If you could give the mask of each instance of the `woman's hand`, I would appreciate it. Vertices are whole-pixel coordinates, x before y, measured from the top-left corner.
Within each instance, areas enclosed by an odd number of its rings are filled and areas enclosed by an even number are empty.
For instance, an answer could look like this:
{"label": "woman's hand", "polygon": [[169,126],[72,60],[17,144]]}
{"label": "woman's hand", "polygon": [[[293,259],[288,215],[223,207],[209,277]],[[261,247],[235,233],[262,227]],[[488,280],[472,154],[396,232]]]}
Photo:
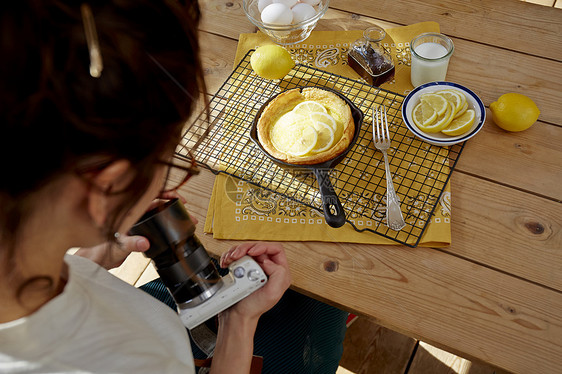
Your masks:
{"label": "woman's hand", "polygon": [[117,239],[117,243],[104,243],[93,247],[85,248],[81,248],[74,254],[87,258],[108,270],[120,266],[131,252],[143,252],[149,249],[150,244],[148,240],[141,236],[129,236],[122,234]]}
{"label": "woman's hand", "polygon": [[246,243],[233,247],[228,251],[223,254],[220,260],[220,266],[225,268],[231,263],[241,258],[245,255],[249,255],[258,263],[269,278],[265,286],[256,291],[230,308],[228,312],[237,314],[246,318],[255,318],[256,320],[265,312],[273,307],[279,300],[290,285],[291,281],[290,272],[284,250],[281,244],[266,242],[254,242],[252,243]]}
{"label": "woman's hand", "polygon": [[258,263],[269,278],[265,285],[230,308],[219,314],[219,328],[212,366],[211,373],[229,373],[234,374],[250,372],[253,349],[253,340],[259,317],[274,306],[280,299],[291,283],[290,273],[284,250],[280,244],[264,242],[255,242],[253,243],[246,243],[233,247],[228,251],[224,253],[220,260],[221,267],[225,267],[246,255],[250,255]]}

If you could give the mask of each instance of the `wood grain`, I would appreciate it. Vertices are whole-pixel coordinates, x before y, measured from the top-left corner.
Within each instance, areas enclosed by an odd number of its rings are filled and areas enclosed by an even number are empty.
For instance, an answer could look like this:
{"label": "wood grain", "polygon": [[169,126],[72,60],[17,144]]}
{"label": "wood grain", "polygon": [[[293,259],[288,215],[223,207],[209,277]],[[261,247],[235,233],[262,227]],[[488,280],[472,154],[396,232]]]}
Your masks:
{"label": "wood grain", "polygon": [[476,0],[430,0],[408,1],[376,0],[358,2],[354,0],[333,0],[330,5],[333,8],[406,25],[418,22],[431,20],[438,21],[441,26],[441,32],[454,37],[475,41],[502,48],[523,52],[528,54],[562,61],[562,40],[559,35],[562,25],[562,10],[519,1],[493,0],[480,1]]}
{"label": "wood grain", "polygon": [[472,362],[460,357],[432,346],[424,342],[419,343],[410,367],[407,373],[410,374],[509,374],[505,371],[479,362]]}
{"label": "wood grain", "polygon": [[550,125],[538,122],[529,129],[523,132],[512,133],[505,131],[494,124],[488,109],[486,122],[480,133],[467,142],[457,165],[457,170],[475,175],[559,201],[562,201],[562,159],[562,127]]}
{"label": "wood grain", "polygon": [[449,253],[467,258],[477,263],[481,263],[519,277],[562,291],[562,232],[561,228],[562,218],[562,204],[553,204],[550,200],[538,197],[476,178],[455,172],[452,179],[452,245],[443,249]]}
{"label": "wood grain", "polygon": [[385,374],[405,373],[412,353],[416,344],[416,340],[376,324],[365,318],[358,318],[348,329],[344,342],[344,353],[340,361],[340,365],[354,373],[359,374],[366,374],[370,373]]}

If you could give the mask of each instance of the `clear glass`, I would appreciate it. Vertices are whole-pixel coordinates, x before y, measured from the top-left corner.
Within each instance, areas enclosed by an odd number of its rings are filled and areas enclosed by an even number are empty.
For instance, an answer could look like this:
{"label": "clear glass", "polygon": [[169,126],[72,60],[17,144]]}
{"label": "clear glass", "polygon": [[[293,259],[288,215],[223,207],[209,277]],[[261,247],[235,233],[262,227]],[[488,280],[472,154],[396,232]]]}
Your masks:
{"label": "clear glass", "polygon": [[452,40],[448,37],[439,33],[424,33],[414,38],[410,43],[411,57],[411,83],[415,88],[423,84],[436,81],[445,81],[447,72],[449,61],[454,51],[454,46]]}
{"label": "clear glass", "polygon": [[319,19],[322,18],[328,8],[330,0],[321,0],[319,4],[314,7],[316,11],[316,15],[301,22],[289,25],[282,25],[266,24],[261,21],[261,13],[258,8],[258,0],[243,0],[243,8],[246,15],[250,22],[259,28],[259,30],[267,35],[276,43],[282,45],[292,45],[303,41],[308,38],[315,27]]}
{"label": "clear glass", "polygon": [[348,63],[369,85],[378,86],[392,79],[394,75],[395,67],[391,55],[380,43],[386,36],[386,32],[381,27],[373,26],[366,29],[363,34],[363,37],[353,42],[348,55]]}

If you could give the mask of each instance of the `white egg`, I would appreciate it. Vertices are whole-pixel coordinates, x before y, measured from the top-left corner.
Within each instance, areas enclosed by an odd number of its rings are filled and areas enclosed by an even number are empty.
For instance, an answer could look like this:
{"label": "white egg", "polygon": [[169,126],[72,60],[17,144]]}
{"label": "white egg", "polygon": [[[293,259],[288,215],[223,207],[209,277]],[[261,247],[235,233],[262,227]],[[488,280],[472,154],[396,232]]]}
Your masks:
{"label": "white egg", "polygon": [[264,8],[273,3],[273,0],[258,0],[258,8],[260,13],[262,12]]}
{"label": "white egg", "polygon": [[261,14],[261,18],[262,22],[271,24],[282,25],[290,25],[292,22],[293,14],[290,8],[283,4],[277,3],[273,3],[264,8]]}
{"label": "white egg", "polygon": [[319,4],[321,0],[300,0],[301,3],[305,3],[311,5],[311,6],[315,6]]}
{"label": "white egg", "polygon": [[293,16],[293,23],[298,23],[311,18],[316,15],[316,11],[311,5],[303,3],[298,3],[292,8]]}
{"label": "white egg", "polygon": [[297,4],[298,0],[272,0],[274,4],[275,3],[278,3],[283,4],[290,8],[291,8]]}

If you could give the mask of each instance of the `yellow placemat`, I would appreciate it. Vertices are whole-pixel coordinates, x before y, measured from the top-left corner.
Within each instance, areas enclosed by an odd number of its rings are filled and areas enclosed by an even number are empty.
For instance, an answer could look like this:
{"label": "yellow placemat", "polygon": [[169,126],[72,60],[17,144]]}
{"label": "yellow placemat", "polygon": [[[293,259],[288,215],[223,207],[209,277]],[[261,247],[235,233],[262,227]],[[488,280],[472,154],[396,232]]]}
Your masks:
{"label": "yellow placemat", "polygon": [[[219,174],[216,179],[205,225],[205,232],[212,233],[215,238],[222,239],[294,241],[317,241],[385,244],[397,244],[396,242],[371,232],[358,232],[349,224],[337,229],[331,228],[326,224],[322,213],[276,194],[223,174]],[[287,48],[297,62],[354,79],[361,79],[347,64],[347,52],[350,44],[362,35],[362,30],[356,31],[314,31],[307,40],[301,43]],[[406,93],[412,89],[409,79],[409,41],[416,35],[422,32],[439,32],[439,26],[434,22],[425,22],[419,24],[387,30],[387,37],[382,43],[384,47],[390,50],[395,61],[396,71],[394,80],[385,84],[381,87],[393,92]],[[429,246],[445,246],[450,244],[450,189],[447,185],[427,228],[418,245]],[[273,43],[263,34],[258,32],[254,34],[241,34],[235,64],[237,65],[249,49],[254,49],[261,45]],[[372,229],[372,221],[363,217],[348,217],[358,229]],[[419,238],[408,238],[403,241],[413,244]],[[379,219],[385,212],[377,212]]]}
{"label": "yellow placemat", "polygon": [[[219,174],[216,178],[205,224],[204,232],[211,233],[218,239],[247,240],[301,241],[349,242],[354,243],[379,244],[396,244],[398,243],[371,232],[358,232],[352,226],[348,224],[336,229],[329,227],[325,222],[323,214],[286,198],[281,195],[273,193],[227,175]],[[449,245],[451,241],[450,222],[450,198],[449,185],[443,194],[432,218],[420,241],[419,246],[441,247]],[[368,220],[364,221],[354,221],[358,227],[369,228]],[[364,222],[360,226],[357,222]]]}

